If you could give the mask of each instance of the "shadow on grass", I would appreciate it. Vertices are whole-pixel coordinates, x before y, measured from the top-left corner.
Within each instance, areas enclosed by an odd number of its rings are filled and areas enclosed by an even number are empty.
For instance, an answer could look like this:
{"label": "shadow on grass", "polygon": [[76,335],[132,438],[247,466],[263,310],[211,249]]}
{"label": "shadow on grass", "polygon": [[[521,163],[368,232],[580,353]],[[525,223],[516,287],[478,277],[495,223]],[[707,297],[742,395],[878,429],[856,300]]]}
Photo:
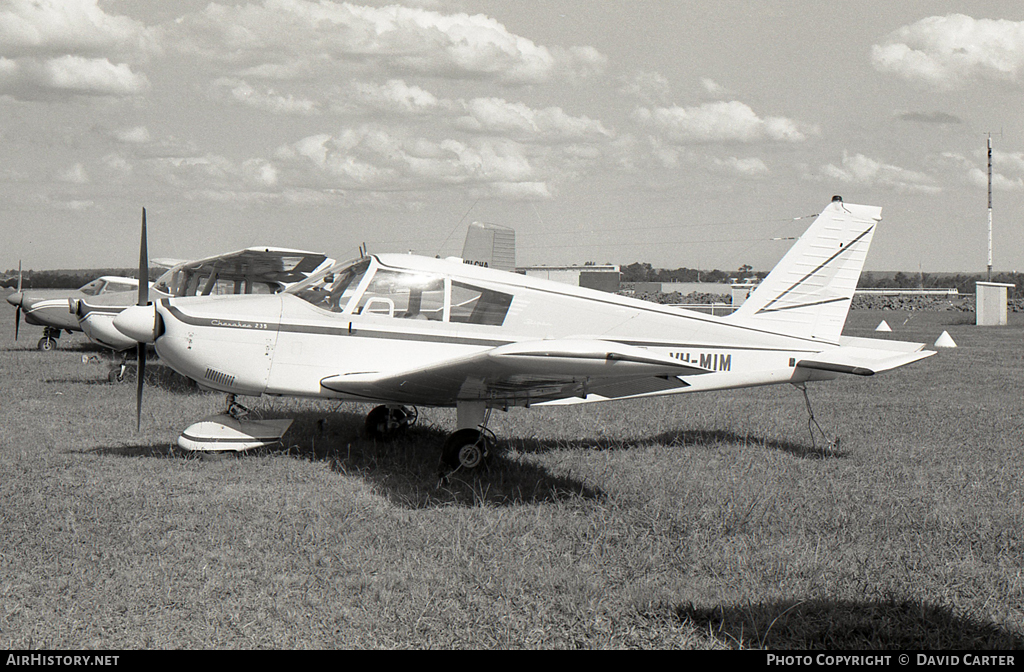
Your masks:
{"label": "shadow on grass", "polygon": [[868,650],[1007,650],[1024,648],[1024,637],[993,623],[954,614],[951,609],[905,600],[892,600],[863,602],[816,600],[697,608],[693,604],[675,607],[675,616],[683,623],[689,623],[702,632],[709,633],[728,647],[750,649],[863,651]]}
{"label": "shadow on grass", "polygon": [[[173,393],[188,394],[199,392],[201,388],[192,380],[179,374],[169,367],[158,362],[147,362],[145,374],[145,385],[159,388]],[[128,365],[119,380],[115,380],[111,375],[120,367],[118,362],[109,367],[99,370],[108,375],[102,378],[85,379],[69,378],[52,378],[42,381],[48,383],[88,385],[136,385],[137,365],[133,364]]]}
{"label": "shadow on grass", "polygon": [[166,443],[144,445],[125,445],[110,447],[100,447],[68,452],[76,452],[86,454],[110,455],[124,457],[143,457],[168,459],[181,457],[181,451],[175,445]]}
{"label": "shadow on grass", "polygon": [[440,464],[441,447],[449,432],[432,426],[413,426],[395,440],[383,442],[367,439],[363,434],[364,416],[358,413],[339,411],[322,412],[301,411],[288,413],[270,412],[261,418],[285,417],[294,420],[280,445],[250,450],[244,453],[194,454],[168,444],[100,447],[83,452],[117,456],[215,460],[228,459],[255,459],[272,456],[326,463],[333,472],[355,476],[373,485],[375,490],[400,505],[412,508],[427,508],[452,505],[475,506],[481,505],[506,506],[577,499],[598,499],[603,495],[600,491],[574,478],[553,475],[542,468],[505,457],[508,445],[499,439],[484,470],[451,473]]}
{"label": "shadow on grass", "polygon": [[585,438],[568,440],[562,439],[511,439],[507,442],[523,453],[544,453],[556,450],[628,450],[649,445],[663,445],[678,447],[712,448],[723,444],[738,445],[744,448],[764,448],[788,453],[797,457],[813,459],[840,458],[845,455],[840,448],[832,446],[821,440],[812,445],[809,436],[806,444],[759,437],[722,429],[671,430],[648,438],[630,439],[617,439],[609,437]]}

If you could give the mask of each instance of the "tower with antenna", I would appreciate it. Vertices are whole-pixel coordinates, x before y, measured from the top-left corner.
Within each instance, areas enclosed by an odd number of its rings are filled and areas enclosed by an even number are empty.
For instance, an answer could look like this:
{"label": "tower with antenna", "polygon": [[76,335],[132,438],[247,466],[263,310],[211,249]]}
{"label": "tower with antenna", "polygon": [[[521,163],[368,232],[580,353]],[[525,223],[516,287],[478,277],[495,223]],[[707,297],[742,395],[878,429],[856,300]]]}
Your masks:
{"label": "tower with antenna", "polygon": [[987,271],[986,280],[991,281],[992,268],[993,264],[993,218],[992,195],[992,133],[987,133],[987,149],[988,169],[987,173],[988,181],[988,205],[987,209],[988,219],[988,242]]}
{"label": "tower with antenna", "polygon": [[1007,291],[1013,284],[991,282],[993,262],[993,214],[992,191],[992,134],[990,131],[987,135],[988,178],[988,246],[986,282],[976,282],[976,326],[998,326],[1007,324]]}

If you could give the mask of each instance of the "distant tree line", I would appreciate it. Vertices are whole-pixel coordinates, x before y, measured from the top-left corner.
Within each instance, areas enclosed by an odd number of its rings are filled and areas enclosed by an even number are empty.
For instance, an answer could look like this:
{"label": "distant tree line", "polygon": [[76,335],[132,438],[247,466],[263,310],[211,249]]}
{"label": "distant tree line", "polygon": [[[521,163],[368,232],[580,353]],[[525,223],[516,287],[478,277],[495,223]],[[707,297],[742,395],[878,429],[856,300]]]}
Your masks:
{"label": "distant tree line", "polygon": [[[985,274],[949,273],[930,273],[878,272],[864,271],[859,278],[858,287],[866,289],[881,288],[955,288],[961,293],[972,294],[976,291],[975,282],[986,281]],[[765,277],[767,272],[753,271],[749,265],[743,265],[737,271],[699,270],[687,268],[667,269],[656,269],[650,263],[637,262],[629,265],[620,266],[620,278],[622,282],[695,282],[722,283],[729,282],[731,278]],[[992,275],[991,282],[1003,283],[1015,285],[1008,293],[1010,298],[1024,298],[1024,273],[1000,272]]]}
{"label": "distant tree line", "polygon": [[686,282],[728,283],[731,279],[753,277],[763,278],[767,273],[763,272],[754,272],[749,265],[744,265],[739,269],[734,271],[710,270],[702,270],[686,268],[668,269],[654,269],[650,263],[637,262],[626,266],[620,266],[620,281],[625,282],[659,282],[663,283]]}
{"label": "distant tree line", "polygon": [[[880,288],[955,288],[961,293],[973,294],[976,290],[975,283],[981,281],[987,281],[985,274],[941,273],[866,272],[861,274],[858,284],[859,288],[869,289]],[[991,282],[1011,284],[1015,287],[1009,290],[1009,298],[1024,298],[1024,274],[1013,272],[1002,272],[992,274]]]}
{"label": "distant tree line", "polygon": [[[137,277],[138,273],[137,268],[130,269],[120,268],[109,268],[105,269],[90,269],[35,271],[28,270],[22,272],[22,283],[23,289],[76,289],[101,276],[108,275],[126,277]],[[14,268],[6,271],[0,285],[9,288],[16,288],[18,281],[18,270]],[[150,281],[154,280],[166,269],[156,268],[150,270]]]}

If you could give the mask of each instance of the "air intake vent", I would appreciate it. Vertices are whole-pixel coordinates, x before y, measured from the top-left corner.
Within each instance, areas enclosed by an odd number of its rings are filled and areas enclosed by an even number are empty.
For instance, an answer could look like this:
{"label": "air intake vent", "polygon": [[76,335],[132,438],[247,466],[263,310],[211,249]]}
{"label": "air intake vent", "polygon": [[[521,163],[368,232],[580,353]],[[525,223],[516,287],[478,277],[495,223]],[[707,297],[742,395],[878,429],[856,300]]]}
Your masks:
{"label": "air intake vent", "polygon": [[225,387],[230,387],[234,384],[235,377],[215,370],[211,368],[207,368],[204,376],[207,380]]}

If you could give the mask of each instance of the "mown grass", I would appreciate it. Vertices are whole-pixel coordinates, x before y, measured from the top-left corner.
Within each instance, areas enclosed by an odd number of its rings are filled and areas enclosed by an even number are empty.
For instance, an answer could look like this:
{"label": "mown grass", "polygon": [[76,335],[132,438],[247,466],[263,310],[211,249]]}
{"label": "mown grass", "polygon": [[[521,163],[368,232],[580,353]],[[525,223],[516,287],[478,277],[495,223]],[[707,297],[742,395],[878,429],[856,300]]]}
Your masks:
{"label": "mown grass", "polygon": [[[392,445],[370,443],[359,434],[367,407],[294,400],[242,400],[265,416],[296,418],[282,448],[214,461],[184,455],[172,445],[183,427],[222,408],[222,395],[201,393],[151,364],[141,433],[135,431],[134,386],[106,383],[107,364],[81,361],[97,354],[79,334],[50,354],[34,351],[34,337],[13,343],[13,326],[0,322],[0,646],[7,648],[364,648],[1012,649],[1024,644],[1024,502],[1021,494],[1024,364],[1020,326],[977,329],[954,314],[853,312],[847,333],[933,342],[945,328],[960,346],[902,370],[866,379],[851,377],[809,387],[816,417],[838,447],[810,435],[802,394],[789,386],[575,407],[521,409],[495,415],[490,426],[499,437],[499,451],[486,474],[438,479],[439,444],[455,424],[451,410],[422,409],[419,425]],[[890,336],[872,332],[883,316],[895,330]]]}

